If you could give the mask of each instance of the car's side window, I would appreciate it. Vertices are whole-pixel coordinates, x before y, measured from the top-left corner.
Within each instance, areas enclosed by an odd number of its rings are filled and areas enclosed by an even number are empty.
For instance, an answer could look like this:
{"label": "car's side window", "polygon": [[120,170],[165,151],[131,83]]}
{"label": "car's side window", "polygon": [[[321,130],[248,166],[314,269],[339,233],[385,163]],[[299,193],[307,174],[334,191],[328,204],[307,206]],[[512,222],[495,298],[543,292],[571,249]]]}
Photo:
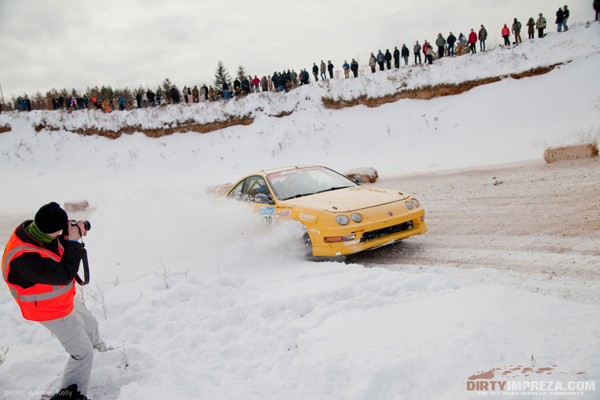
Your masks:
{"label": "car's side window", "polygon": [[238,200],[242,199],[242,189],[245,181],[243,181],[239,183],[229,192],[228,197],[234,198],[234,199]]}
{"label": "car's side window", "polygon": [[271,193],[263,177],[261,176],[252,176],[247,178],[234,187],[234,189],[230,192],[228,196],[233,198],[239,200],[269,204],[273,202]]}
{"label": "car's side window", "polygon": [[248,185],[248,198],[252,201],[264,204],[272,204],[273,202],[271,193],[266,183],[264,178],[261,176],[250,177],[251,181]]}

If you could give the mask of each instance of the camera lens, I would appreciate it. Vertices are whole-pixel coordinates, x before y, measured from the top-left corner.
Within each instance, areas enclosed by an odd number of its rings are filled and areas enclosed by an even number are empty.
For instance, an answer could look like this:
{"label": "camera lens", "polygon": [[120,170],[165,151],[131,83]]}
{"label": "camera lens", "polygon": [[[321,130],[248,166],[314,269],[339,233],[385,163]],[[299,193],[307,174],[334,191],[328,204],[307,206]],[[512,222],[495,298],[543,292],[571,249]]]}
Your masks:
{"label": "camera lens", "polygon": [[[85,220],[83,220],[84,229],[87,231],[90,231],[91,229],[91,224],[89,221]],[[71,226],[73,226],[77,225],[77,221],[75,220],[71,220],[70,222]]]}

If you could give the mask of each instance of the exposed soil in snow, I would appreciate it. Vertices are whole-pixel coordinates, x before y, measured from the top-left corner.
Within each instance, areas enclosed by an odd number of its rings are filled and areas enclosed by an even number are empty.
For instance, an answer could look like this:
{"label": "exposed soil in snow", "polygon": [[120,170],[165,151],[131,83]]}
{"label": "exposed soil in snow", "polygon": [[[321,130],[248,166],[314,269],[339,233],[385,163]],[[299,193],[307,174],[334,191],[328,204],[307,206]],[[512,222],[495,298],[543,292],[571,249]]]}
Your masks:
{"label": "exposed soil in snow", "polygon": [[[116,139],[125,134],[132,134],[138,132],[142,132],[146,136],[155,138],[170,135],[176,133],[192,132],[201,133],[206,133],[238,125],[250,125],[255,119],[251,117],[245,116],[243,117],[231,117],[223,121],[217,121],[206,123],[198,123],[194,121],[188,121],[161,128],[143,128],[139,126],[125,126],[117,130],[109,130],[98,128],[87,127],[73,130],[73,132],[81,135],[88,136],[94,135],[106,137],[112,139]],[[34,128],[38,132],[43,130],[56,131],[63,128],[46,123],[40,123]]]}
{"label": "exposed soil in snow", "polygon": [[[585,302],[599,302],[600,296],[584,291],[600,285],[600,210],[598,203],[600,196],[600,158],[587,159],[546,164],[540,161],[493,167],[422,174],[379,180],[375,185],[401,189],[415,194],[425,208],[429,232],[422,236],[410,238],[398,244],[353,256],[347,261],[370,265],[389,264],[428,266],[435,270],[453,267],[464,269],[489,268],[512,274],[517,277],[523,274],[536,275],[539,282],[555,279],[570,280],[580,285],[579,293],[553,293]],[[536,286],[534,275],[532,291],[544,291],[544,287]],[[543,285],[550,292],[554,291],[552,285]]]}
{"label": "exposed soil in snow", "polygon": [[474,80],[463,82],[456,84],[444,84],[421,87],[413,89],[401,89],[396,93],[375,98],[366,96],[360,96],[351,100],[336,100],[329,98],[323,98],[324,107],[332,109],[338,109],[360,105],[364,105],[368,107],[375,107],[404,99],[414,99],[427,100],[439,97],[461,94],[476,87],[496,82],[509,77],[515,79],[520,79],[545,74],[551,71],[560,64],[540,67],[519,73],[514,73],[503,76],[497,76]]}
{"label": "exposed soil in snow", "polygon": [[[325,108],[338,109],[360,105],[365,105],[369,107],[375,107],[405,99],[432,99],[438,97],[461,94],[476,87],[496,82],[506,78],[518,79],[546,74],[564,63],[560,63],[547,66],[542,66],[518,73],[513,73],[501,76],[495,76],[458,83],[430,85],[414,88],[407,88],[406,82],[398,88],[396,93],[375,97],[364,95],[348,100],[325,97],[321,99]],[[249,125],[254,122],[254,118],[248,115],[242,116],[230,116],[222,120],[217,120],[205,123],[199,123],[192,120],[179,122],[160,128],[146,128],[135,125],[125,125],[116,130],[105,129],[96,127],[72,128],[56,125],[51,122],[44,120],[35,126],[36,133],[43,130],[56,131],[63,129],[85,136],[95,135],[115,139],[124,134],[132,134],[140,131],[146,136],[155,138],[180,133],[192,132],[201,133],[207,133],[238,125]],[[272,116],[280,118],[292,115],[293,111],[283,111]],[[12,131],[10,125],[0,126],[0,133]]]}

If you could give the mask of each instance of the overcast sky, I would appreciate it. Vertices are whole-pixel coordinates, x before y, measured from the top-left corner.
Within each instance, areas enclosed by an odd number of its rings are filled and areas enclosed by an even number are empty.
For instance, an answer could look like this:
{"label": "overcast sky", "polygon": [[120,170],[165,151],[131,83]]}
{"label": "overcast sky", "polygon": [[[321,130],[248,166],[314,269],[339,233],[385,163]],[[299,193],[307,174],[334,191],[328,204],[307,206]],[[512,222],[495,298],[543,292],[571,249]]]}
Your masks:
{"label": "overcast sky", "polygon": [[592,0],[289,0],[104,0],[100,1],[76,0],[0,0],[0,82],[6,102],[13,96],[64,88],[82,90],[87,87],[107,85],[134,88],[140,86],[155,88],[167,77],[181,88],[187,85],[213,84],[217,62],[221,59],[232,77],[241,64],[249,74],[261,76],[285,69],[311,68],[313,62],[331,59],[338,70],[345,60],[357,59],[361,65],[366,64],[371,51],[399,48],[404,42],[411,48],[415,41],[434,40],[440,31],[446,37],[450,31],[467,33],[483,24],[488,28],[491,46],[499,42],[502,23],[510,24],[515,16],[523,23],[542,12],[547,18],[550,30],[555,30],[554,20],[557,7],[567,4],[571,12],[570,23],[593,20]]}

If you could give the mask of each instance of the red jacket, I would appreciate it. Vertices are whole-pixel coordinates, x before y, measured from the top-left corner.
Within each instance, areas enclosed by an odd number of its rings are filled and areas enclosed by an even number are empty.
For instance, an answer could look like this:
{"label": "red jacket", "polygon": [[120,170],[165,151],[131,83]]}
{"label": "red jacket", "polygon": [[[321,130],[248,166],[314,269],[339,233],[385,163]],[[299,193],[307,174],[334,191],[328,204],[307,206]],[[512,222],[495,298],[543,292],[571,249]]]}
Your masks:
{"label": "red jacket", "polygon": [[32,286],[25,288],[11,283],[8,279],[11,265],[11,261],[26,253],[37,253],[40,257],[52,259],[56,262],[60,262],[64,251],[63,247],[59,245],[59,250],[57,254],[50,250],[36,245],[32,243],[27,243],[18,237],[15,230],[9,239],[2,260],[2,269],[3,277],[7,284],[11,293],[15,299],[21,310],[23,317],[28,320],[37,321],[48,321],[64,317],[73,311],[73,299],[75,295],[75,280],[66,285],[54,285],[37,283]]}
{"label": "red jacket", "polygon": [[473,31],[471,31],[468,38],[469,43],[474,44],[477,42],[477,34]]}
{"label": "red jacket", "polygon": [[510,31],[506,24],[505,24],[503,28],[502,29],[501,34],[502,32],[502,36],[508,36],[510,35]]}

